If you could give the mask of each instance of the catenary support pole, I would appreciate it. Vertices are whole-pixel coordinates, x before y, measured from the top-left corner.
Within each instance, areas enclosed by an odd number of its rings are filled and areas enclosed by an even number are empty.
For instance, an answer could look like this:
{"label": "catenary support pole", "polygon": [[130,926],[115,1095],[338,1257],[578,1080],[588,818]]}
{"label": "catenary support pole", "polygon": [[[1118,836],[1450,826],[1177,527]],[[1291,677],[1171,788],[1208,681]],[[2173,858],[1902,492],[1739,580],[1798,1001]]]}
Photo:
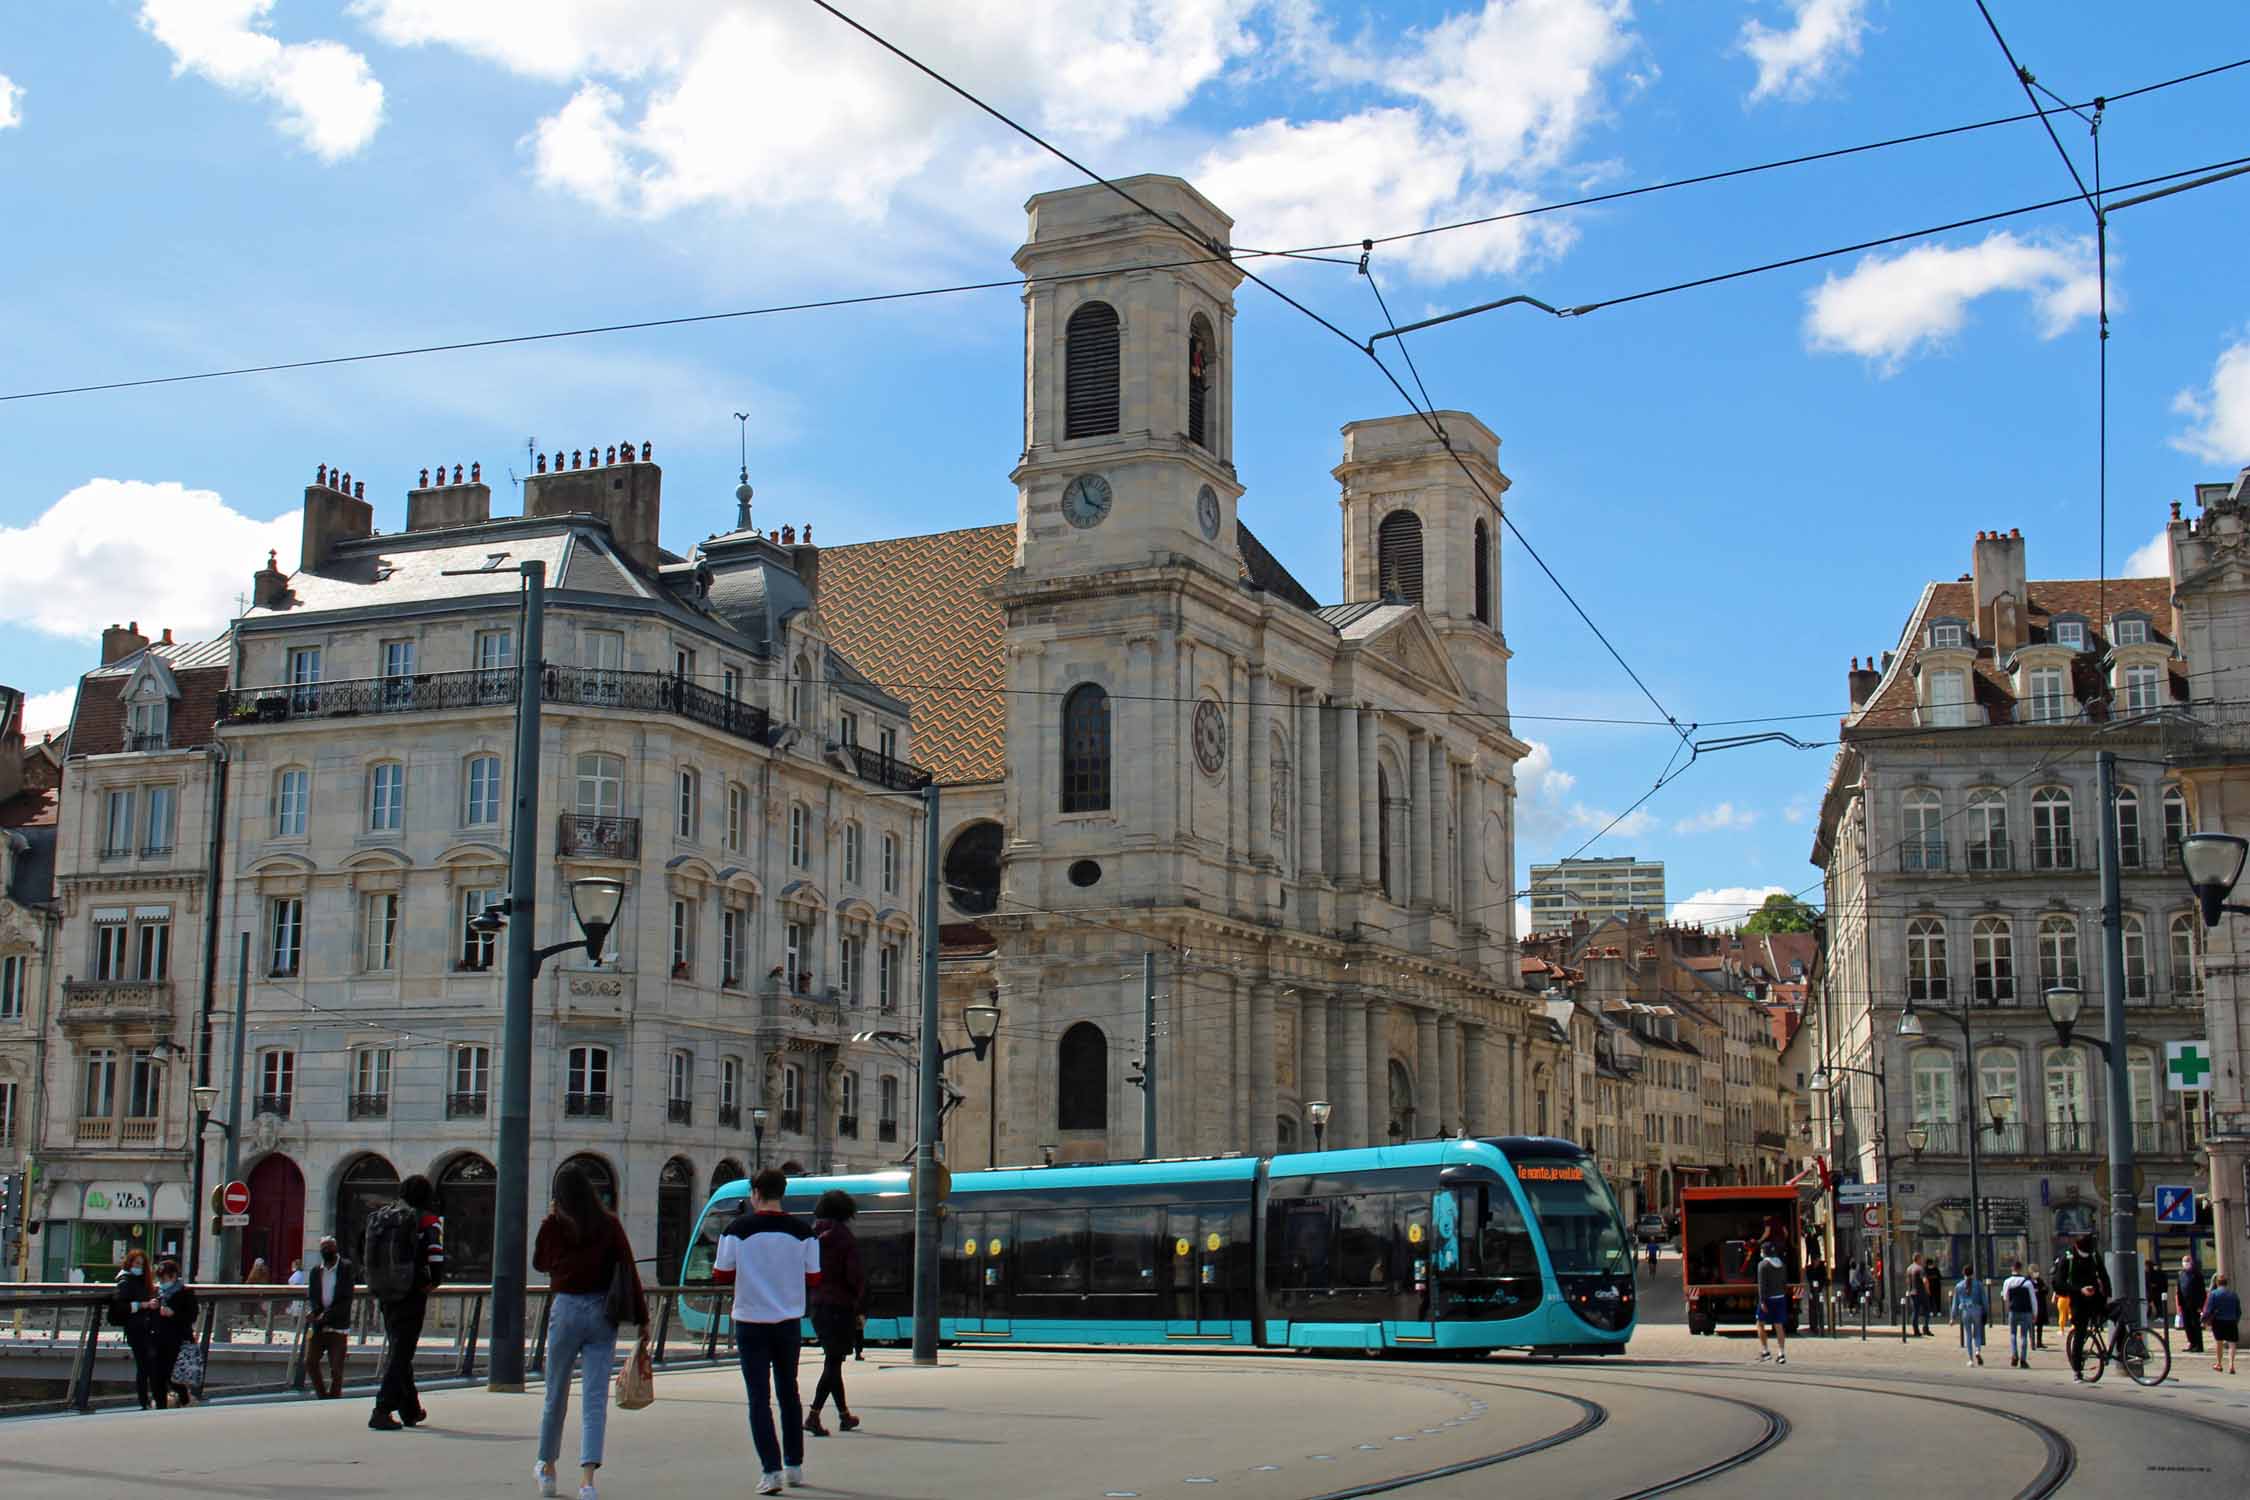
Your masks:
{"label": "catenary support pole", "polygon": [[529,1199],[533,989],[540,960],[535,952],[538,869],[537,864],[543,650],[544,561],[528,560],[519,565],[524,584],[513,787],[500,1113],[492,1272],[493,1304],[488,1390],[520,1393],[524,1388],[527,1224]]}
{"label": "catenary support pole", "polygon": [[1152,950],[1144,954],[1143,969],[1142,1022],[1143,1070],[1144,1086],[1142,1092],[1141,1153],[1144,1158],[1154,1158],[1158,1155],[1157,1046],[1155,999],[1155,954]]}
{"label": "catenary support pole", "polygon": [[2096,756],[2100,800],[2099,869],[2102,904],[2104,985],[2103,1006],[2107,1041],[2110,1228],[2108,1260],[2113,1290],[2130,1328],[2143,1327],[2144,1289],[2138,1245],[2138,1205],[2136,1161],[2132,1129],[2124,1000],[2125,974],[2123,946],[2115,752],[2102,750]]}
{"label": "catenary support pole", "polygon": [[913,1180],[915,1222],[912,1361],[916,1366],[936,1365],[939,1327],[939,1247],[936,1145],[940,1126],[943,1084],[940,1075],[938,963],[940,793],[935,778],[923,790],[925,816],[922,921],[922,986],[917,1099],[918,1113]]}

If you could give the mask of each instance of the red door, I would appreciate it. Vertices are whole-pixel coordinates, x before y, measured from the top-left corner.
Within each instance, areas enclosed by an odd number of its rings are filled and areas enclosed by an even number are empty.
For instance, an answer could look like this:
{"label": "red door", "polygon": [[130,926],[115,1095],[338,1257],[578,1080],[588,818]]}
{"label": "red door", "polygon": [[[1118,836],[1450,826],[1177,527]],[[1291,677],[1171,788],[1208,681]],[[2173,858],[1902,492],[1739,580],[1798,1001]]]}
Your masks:
{"label": "red door", "polygon": [[247,1180],[251,1195],[250,1223],[243,1232],[242,1255],[233,1275],[239,1282],[256,1259],[265,1259],[273,1282],[281,1282],[287,1277],[291,1260],[303,1257],[305,1184],[301,1171],[290,1158],[277,1153],[265,1157],[250,1171]]}

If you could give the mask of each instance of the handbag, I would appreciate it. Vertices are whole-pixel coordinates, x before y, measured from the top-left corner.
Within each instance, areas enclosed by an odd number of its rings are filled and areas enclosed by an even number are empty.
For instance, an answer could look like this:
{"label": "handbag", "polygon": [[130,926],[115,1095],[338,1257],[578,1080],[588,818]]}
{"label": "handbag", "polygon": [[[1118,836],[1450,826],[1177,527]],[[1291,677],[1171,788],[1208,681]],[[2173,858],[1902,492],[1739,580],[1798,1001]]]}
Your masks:
{"label": "handbag", "polygon": [[605,1303],[605,1316],[614,1328],[640,1321],[641,1312],[637,1272],[629,1256],[621,1255],[615,1264]]}
{"label": "handbag", "polygon": [[173,1384],[200,1391],[206,1377],[206,1357],[203,1349],[199,1343],[191,1341],[182,1346],[174,1362],[170,1375]]}
{"label": "handbag", "polygon": [[614,1386],[615,1405],[624,1410],[639,1410],[652,1404],[656,1398],[652,1359],[644,1343],[636,1348],[616,1376]]}

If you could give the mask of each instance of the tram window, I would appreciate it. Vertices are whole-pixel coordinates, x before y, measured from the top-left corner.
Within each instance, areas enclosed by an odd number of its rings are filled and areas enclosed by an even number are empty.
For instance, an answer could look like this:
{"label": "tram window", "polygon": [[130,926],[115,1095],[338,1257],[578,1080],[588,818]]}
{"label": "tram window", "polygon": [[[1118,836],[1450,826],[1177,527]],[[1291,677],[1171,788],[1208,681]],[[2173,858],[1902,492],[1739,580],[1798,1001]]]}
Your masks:
{"label": "tram window", "polygon": [[1370,1286],[1388,1283],[1391,1242],[1394,1236],[1392,1194],[1362,1194],[1336,1198],[1336,1268],[1332,1284],[1340,1286]]}
{"label": "tram window", "polygon": [[1161,1211],[1154,1208],[1107,1208],[1090,1210],[1088,1239],[1089,1289],[1095,1293],[1152,1292],[1156,1289],[1156,1241],[1160,1226]]}
{"label": "tram window", "polygon": [[716,1248],[729,1216],[727,1211],[707,1212],[688,1251],[688,1259],[683,1278],[684,1285],[713,1281]]}
{"label": "tram window", "polygon": [[1029,1293],[1078,1293],[1085,1289],[1085,1256],[1086,1214],[1081,1211],[1027,1212],[1017,1215],[1016,1290]]}
{"label": "tram window", "polygon": [[1322,1200],[1276,1200],[1269,1216],[1269,1228],[1278,1251],[1270,1270],[1276,1289],[1324,1288],[1330,1285],[1330,1241],[1331,1225],[1328,1204]]}
{"label": "tram window", "polygon": [[878,1211],[862,1214],[856,1222],[855,1233],[860,1245],[869,1289],[901,1289],[909,1287],[912,1256],[912,1215],[902,1211]]}
{"label": "tram window", "polygon": [[1479,1272],[1487,1276],[1536,1278],[1540,1275],[1535,1247],[1527,1223],[1511,1195],[1502,1187],[1486,1186],[1478,1188],[1479,1233],[1476,1242]]}

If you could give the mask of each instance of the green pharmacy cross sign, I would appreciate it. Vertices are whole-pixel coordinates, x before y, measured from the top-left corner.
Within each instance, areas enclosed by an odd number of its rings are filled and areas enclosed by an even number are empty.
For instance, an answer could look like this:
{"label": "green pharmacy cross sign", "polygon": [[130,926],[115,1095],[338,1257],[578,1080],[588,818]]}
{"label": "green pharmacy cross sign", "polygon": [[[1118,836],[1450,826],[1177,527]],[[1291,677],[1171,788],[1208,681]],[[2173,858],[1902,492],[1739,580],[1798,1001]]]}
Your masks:
{"label": "green pharmacy cross sign", "polygon": [[2169,1087],[2175,1091],[2202,1091],[2210,1088],[2209,1076],[2213,1067],[2207,1043],[2199,1040],[2167,1042],[2166,1047],[2166,1074]]}

